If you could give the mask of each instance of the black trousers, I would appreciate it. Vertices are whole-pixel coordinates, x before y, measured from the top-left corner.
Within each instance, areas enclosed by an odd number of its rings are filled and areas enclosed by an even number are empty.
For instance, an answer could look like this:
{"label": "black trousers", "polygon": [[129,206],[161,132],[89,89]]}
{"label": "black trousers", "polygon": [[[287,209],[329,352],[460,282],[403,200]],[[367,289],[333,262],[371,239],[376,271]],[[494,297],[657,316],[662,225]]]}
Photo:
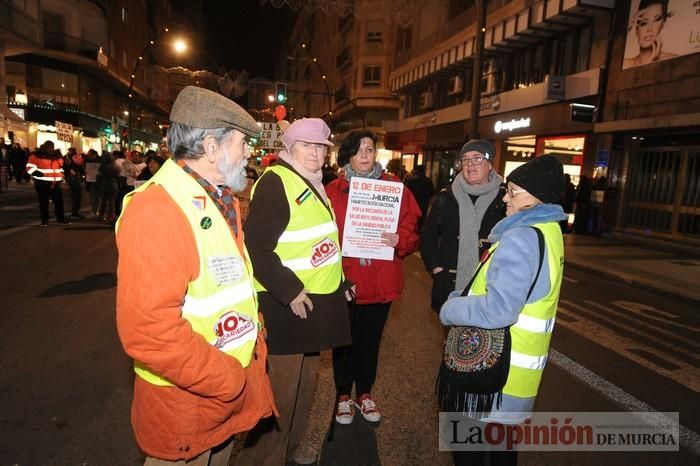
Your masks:
{"label": "black trousers", "polygon": [[365,393],[370,393],[376,377],[379,349],[382,334],[391,304],[390,302],[361,305],[356,305],[351,312],[351,323],[352,345],[333,349],[333,365],[336,390],[339,395],[345,394],[350,395],[354,383],[358,397]]}
{"label": "black trousers", "polygon": [[456,451],[452,452],[452,456],[455,466],[516,466],[518,463],[518,453],[516,449],[511,451]]}
{"label": "black trousers", "polygon": [[82,190],[79,184],[78,187],[70,189],[71,203],[72,211],[71,209],[72,216],[76,217],[80,215],[81,199],[81,194]]}
{"label": "black trousers", "polygon": [[517,466],[517,450],[513,450],[511,451],[454,451],[453,456],[454,466]]}
{"label": "black trousers", "polygon": [[42,224],[48,223],[49,215],[49,198],[54,203],[56,218],[57,222],[62,223],[65,221],[64,215],[63,196],[59,183],[55,183],[47,181],[35,181],[35,190],[37,191],[38,195],[40,211],[40,216]]}

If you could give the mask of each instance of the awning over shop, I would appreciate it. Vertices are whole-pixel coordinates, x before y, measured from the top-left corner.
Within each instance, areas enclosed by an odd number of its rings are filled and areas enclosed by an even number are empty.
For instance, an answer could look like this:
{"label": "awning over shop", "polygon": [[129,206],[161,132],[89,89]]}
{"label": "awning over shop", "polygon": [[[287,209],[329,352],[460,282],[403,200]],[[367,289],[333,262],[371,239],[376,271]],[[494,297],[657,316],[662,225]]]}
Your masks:
{"label": "awning over shop", "polygon": [[11,123],[20,124],[26,124],[26,122],[12,111],[8,107],[4,105],[0,105],[0,118],[7,121]]}

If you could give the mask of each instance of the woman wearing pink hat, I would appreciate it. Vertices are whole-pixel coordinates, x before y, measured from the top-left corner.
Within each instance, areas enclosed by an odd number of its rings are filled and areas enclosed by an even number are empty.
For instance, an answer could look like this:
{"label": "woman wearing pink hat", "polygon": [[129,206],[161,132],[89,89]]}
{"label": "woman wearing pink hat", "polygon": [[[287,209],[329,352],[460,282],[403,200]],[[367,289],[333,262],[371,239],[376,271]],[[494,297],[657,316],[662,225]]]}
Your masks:
{"label": "woman wearing pink hat", "polygon": [[314,464],[315,455],[305,458],[297,451],[310,408],[318,370],[320,351],[350,344],[350,333],[345,290],[351,287],[343,278],[340,246],[334,214],[322,183],[322,168],[328,149],[334,145],[328,139],[331,131],[322,119],[308,118],[293,122],[281,137],[286,149],[280,152],[278,162],[267,168],[251,191],[250,209],[244,228],[246,245],[253,265],[260,308],[265,317],[268,339],[268,371],[279,413],[278,420],[260,423],[249,436],[249,443],[236,460],[239,465],[259,464],[280,465],[291,462],[298,464]]}

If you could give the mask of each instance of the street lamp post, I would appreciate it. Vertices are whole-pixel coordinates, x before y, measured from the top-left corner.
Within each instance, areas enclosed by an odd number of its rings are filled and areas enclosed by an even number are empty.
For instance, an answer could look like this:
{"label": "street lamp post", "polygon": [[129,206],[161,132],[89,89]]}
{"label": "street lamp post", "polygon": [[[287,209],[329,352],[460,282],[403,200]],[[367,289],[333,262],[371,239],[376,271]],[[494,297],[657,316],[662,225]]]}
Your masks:
{"label": "street lamp post", "polygon": [[[324,84],[325,89],[325,93],[321,92],[303,91],[303,93],[308,94],[322,95],[327,97],[328,102],[328,112],[329,118],[333,116],[332,100],[333,96],[330,90],[330,87],[328,82],[327,75],[323,71],[322,67],[317,57],[312,55],[312,56],[304,55],[306,56],[301,57],[301,60],[306,60],[310,59],[315,65],[319,73]],[[302,43],[301,48],[308,52],[309,50],[307,43]],[[287,59],[291,60],[295,60],[298,58],[291,56],[287,56]],[[299,92],[301,91],[295,90],[293,92]]]}
{"label": "street lamp post", "polygon": [[476,0],[475,2],[477,23],[476,25],[475,46],[472,74],[471,105],[470,119],[469,138],[474,139],[479,138],[479,122],[481,87],[485,25],[486,11],[486,0]]}
{"label": "street lamp post", "polygon": [[[166,27],[157,35],[155,39],[150,39],[146,41],[136,61],[135,62],[131,73],[128,94],[128,116],[127,136],[126,141],[127,149],[131,149],[132,133],[133,96],[134,84],[137,70],[142,62],[147,51],[151,47],[155,45],[159,39],[170,30]],[[188,48],[185,42],[181,40],[178,40],[173,43],[173,47],[176,53],[182,53]]]}

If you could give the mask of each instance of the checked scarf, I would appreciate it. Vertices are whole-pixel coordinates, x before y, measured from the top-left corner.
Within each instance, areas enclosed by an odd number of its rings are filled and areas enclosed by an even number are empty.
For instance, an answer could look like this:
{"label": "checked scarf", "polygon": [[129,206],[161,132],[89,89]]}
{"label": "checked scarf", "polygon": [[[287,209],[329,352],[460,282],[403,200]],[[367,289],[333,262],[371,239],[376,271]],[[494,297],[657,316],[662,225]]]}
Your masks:
{"label": "checked scarf", "polygon": [[235,237],[239,237],[238,207],[237,209],[238,202],[232,190],[227,186],[218,187],[213,185],[191,168],[182,160],[178,160],[177,164],[187,173],[200,184],[214,202],[226,220],[234,234]]}

